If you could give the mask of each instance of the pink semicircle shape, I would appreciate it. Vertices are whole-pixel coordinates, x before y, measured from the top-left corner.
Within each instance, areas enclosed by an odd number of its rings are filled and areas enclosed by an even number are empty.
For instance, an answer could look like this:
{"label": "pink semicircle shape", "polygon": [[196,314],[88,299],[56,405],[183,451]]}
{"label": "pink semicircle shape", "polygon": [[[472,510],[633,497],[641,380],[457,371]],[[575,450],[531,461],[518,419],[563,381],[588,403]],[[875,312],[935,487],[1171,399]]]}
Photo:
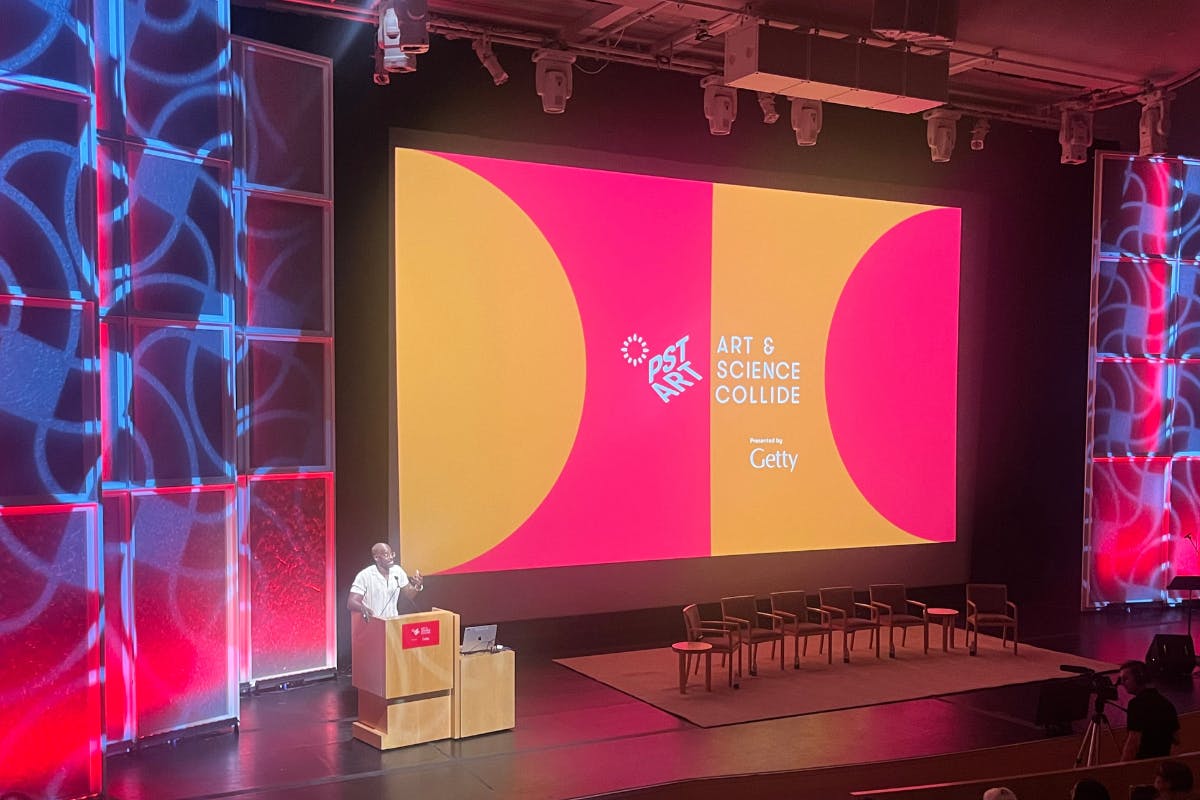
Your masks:
{"label": "pink semicircle shape", "polygon": [[954,541],[956,530],[956,426],[960,210],[948,207],[920,213],[893,226],[870,247],[857,264],[839,297],[827,339],[825,373],[827,412],[834,439],[845,468],[863,497],[887,520],[912,535],[932,541]]}

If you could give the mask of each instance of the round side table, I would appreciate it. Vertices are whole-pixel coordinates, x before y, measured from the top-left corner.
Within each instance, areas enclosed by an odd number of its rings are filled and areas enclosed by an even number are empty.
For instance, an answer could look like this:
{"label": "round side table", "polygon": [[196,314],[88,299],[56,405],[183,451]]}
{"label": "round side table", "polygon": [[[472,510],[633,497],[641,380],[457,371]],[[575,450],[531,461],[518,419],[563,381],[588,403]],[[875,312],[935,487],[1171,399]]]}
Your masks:
{"label": "round side table", "polygon": [[671,647],[678,654],[679,670],[679,692],[686,695],[688,675],[690,664],[690,658],[694,655],[698,656],[703,655],[705,660],[705,690],[711,692],[711,666],[712,644],[707,642],[692,641],[674,643]]}
{"label": "round side table", "polygon": [[942,650],[946,652],[955,646],[955,622],[959,612],[954,608],[926,608],[926,614],[930,621],[940,623],[942,630]]}

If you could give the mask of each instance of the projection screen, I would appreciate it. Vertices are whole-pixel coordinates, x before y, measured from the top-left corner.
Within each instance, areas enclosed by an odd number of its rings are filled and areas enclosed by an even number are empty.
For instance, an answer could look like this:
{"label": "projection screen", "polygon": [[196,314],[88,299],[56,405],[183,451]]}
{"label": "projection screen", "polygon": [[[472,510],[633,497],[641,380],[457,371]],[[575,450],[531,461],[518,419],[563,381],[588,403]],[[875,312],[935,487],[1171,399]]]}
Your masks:
{"label": "projection screen", "polygon": [[954,541],[956,529],[956,405],[961,211],[957,208],[760,188],[400,148],[394,154],[395,381],[399,528],[405,561],[431,573],[460,573]]}

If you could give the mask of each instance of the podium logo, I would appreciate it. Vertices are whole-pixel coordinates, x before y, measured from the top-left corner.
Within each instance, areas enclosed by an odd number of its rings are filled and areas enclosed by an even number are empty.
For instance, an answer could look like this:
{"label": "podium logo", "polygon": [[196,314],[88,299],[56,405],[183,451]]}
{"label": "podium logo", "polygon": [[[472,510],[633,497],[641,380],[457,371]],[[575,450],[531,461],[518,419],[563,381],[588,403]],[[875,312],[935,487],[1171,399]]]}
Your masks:
{"label": "podium logo", "polygon": [[404,649],[439,645],[440,641],[440,620],[430,620],[422,622],[407,623],[402,625],[402,648]]}
{"label": "podium logo", "polygon": [[621,349],[625,361],[632,366],[638,366],[647,361],[647,383],[650,388],[662,402],[669,403],[672,398],[681,395],[703,379],[700,373],[693,368],[687,354],[687,345],[690,337],[687,333],[658,354],[650,356],[651,350],[645,340],[637,334],[633,334],[624,340]]}

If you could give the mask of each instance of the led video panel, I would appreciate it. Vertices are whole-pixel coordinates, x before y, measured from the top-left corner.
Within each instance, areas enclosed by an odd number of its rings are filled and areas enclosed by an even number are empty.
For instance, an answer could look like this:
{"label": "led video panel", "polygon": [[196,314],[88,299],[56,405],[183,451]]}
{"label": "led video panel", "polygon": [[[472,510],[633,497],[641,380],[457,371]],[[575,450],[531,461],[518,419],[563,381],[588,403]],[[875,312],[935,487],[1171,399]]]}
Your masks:
{"label": "led video panel", "polygon": [[397,467],[402,558],[425,572],[467,572],[948,541],[956,539],[956,397],[961,212],[953,208],[675,179],[397,148],[395,152],[394,223]]}

